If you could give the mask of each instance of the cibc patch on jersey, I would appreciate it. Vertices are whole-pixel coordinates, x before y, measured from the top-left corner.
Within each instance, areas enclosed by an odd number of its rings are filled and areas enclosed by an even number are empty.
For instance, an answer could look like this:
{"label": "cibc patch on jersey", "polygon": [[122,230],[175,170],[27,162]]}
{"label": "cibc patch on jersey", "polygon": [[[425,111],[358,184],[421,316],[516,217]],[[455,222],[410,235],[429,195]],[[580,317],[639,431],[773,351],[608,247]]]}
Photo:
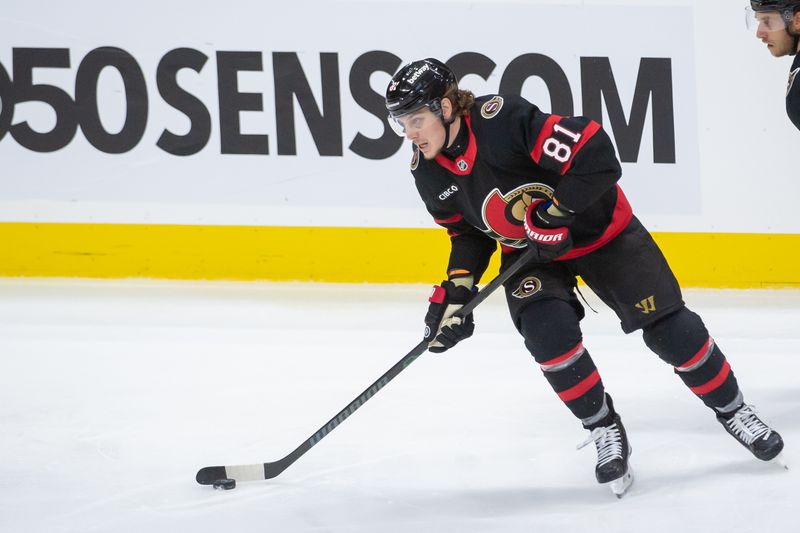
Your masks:
{"label": "cibc patch on jersey", "polygon": [[553,195],[553,188],[543,183],[529,183],[520,186],[504,195],[496,187],[485,197],[482,207],[482,217],[486,228],[483,232],[504,245],[516,248],[522,248],[527,244],[523,224],[526,210],[533,200],[543,198],[550,199]]}
{"label": "cibc patch on jersey", "polygon": [[483,104],[480,110],[481,115],[483,118],[490,119],[495,116],[496,116],[503,106],[503,98],[500,96],[495,96]]}

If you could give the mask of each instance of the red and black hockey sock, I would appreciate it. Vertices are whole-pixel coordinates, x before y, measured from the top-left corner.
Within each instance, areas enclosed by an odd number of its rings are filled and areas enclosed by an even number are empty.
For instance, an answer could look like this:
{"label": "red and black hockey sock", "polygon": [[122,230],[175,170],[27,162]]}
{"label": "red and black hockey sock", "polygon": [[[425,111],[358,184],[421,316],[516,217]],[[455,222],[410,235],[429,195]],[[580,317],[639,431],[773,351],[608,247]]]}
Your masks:
{"label": "red and black hockey sock", "polygon": [[739,407],[743,401],[741,392],[733,372],[724,355],[710,336],[699,316],[685,308],[667,316],[644,329],[643,336],[646,343],[660,358],[673,366],[676,373],[691,391],[695,394],[709,407],[718,412],[730,412]]}
{"label": "red and black hockey sock", "polygon": [[569,350],[552,358],[536,358],[545,377],[559,397],[576,417],[580,419],[585,427],[590,427],[607,418],[609,414],[609,407],[606,403],[603,383],[595,364],[581,342]]}
{"label": "red and black hockey sock", "polygon": [[549,298],[531,302],[519,315],[519,328],[524,338],[526,346],[540,367],[551,386],[572,413],[586,425],[592,425],[608,416],[610,408],[605,400],[604,387],[597,368],[582,343],[582,334],[579,327],[579,318],[574,307],[567,301],[556,298]]}
{"label": "red and black hockey sock", "polygon": [[734,410],[743,403],[743,399],[738,384],[730,365],[712,338],[708,337],[706,343],[685,363],[675,367],[676,373],[693,393],[697,395],[705,404],[719,412],[729,412]]}
{"label": "red and black hockey sock", "polygon": [[605,390],[597,368],[581,342],[570,350],[547,361],[538,361],[546,379],[561,400],[573,414],[587,426],[591,426],[608,416],[608,407],[605,403]]}

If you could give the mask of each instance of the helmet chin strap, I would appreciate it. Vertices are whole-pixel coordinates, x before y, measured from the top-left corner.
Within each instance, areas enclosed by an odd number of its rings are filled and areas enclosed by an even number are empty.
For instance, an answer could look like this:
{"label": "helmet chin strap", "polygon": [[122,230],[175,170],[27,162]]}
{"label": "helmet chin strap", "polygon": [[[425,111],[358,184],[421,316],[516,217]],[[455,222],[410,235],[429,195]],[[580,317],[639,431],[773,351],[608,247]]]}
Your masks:
{"label": "helmet chin strap", "polygon": [[455,121],[455,117],[452,117],[450,120],[446,121],[442,115],[442,123],[445,129],[445,137],[444,141],[443,148],[444,149],[448,148],[449,144],[450,136],[450,125]]}

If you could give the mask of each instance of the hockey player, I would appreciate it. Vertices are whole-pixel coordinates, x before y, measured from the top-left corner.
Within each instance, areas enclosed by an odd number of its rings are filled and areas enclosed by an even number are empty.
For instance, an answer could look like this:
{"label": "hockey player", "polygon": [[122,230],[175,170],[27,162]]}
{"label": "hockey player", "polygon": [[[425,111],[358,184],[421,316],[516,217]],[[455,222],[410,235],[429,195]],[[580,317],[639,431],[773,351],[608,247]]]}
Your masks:
{"label": "hockey player", "polygon": [[782,57],[788,55],[795,56],[790,72],[786,92],[786,108],[788,116],[796,127],[800,130],[800,81],[796,81],[800,67],[800,6],[800,0],[750,0],[750,7],[746,8],[748,28],[756,30],[756,37],[766,44],[769,51],[775,57]]}
{"label": "hockey player", "polygon": [[443,352],[474,333],[472,314],[462,320],[453,314],[470,300],[498,242],[502,248],[501,271],[514,261],[527,246],[536,249],[537,260],[524,267],[505,284],[507,303],[514,323],[554,391],[591,434],[584,445],[594,442],[597,453],[596,478],[621,496],[633,480],[628,458],[631,450],[622,421],[583,342],[579,322],[585,313],[575,294],[577,275],[619,316],[624,333],[642,329],[644,341],[715,414],[726,430],[756,457],[767,462],[777,456],[784,446],[781,436],[764,423],[744,400],[731,367],[699,316],[685,307],[679,286],[659,248],[636,217],[617,182],[622,172],[611,140],[598,123],[583,117],[564,117],[543,112],[521,97],[509,95],[476,96],[459,88],[452,70],[435,58],[408,63],[394,75],[385,93],[390,125],[414,144],[410,167],[419,193],[432,218],[447,230],[452,240],[446,279],[434,287],[425,321],[430,352]]}

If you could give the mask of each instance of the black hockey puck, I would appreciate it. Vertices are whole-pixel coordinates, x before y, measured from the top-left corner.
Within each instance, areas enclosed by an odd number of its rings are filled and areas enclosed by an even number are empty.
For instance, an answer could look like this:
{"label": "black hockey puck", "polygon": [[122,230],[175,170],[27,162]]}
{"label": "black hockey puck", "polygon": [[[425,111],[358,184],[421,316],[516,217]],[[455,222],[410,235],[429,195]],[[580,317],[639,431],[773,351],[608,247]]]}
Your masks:
{"label": "black hockey puck", "polygon": [[230,490],[236,488],[236,481],[233,479],[219,479],[213,482],[213,488],[216,490]]}

